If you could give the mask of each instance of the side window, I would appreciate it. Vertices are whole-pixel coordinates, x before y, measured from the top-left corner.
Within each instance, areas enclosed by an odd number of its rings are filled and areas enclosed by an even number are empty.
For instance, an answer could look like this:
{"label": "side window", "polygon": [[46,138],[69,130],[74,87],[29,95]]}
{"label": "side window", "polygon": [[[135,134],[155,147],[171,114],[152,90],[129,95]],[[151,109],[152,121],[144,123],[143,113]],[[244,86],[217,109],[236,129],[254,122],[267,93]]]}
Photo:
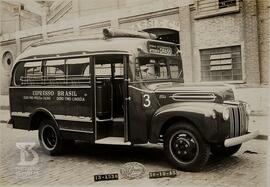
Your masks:
{"label": "side window", "polygon": [[178,79],[183,80],[183,74],[182,65],[181,58],[177,59],[169,59],[170,68],[171,76],[172,79]]}
{"label": "side window", "polygon": [[115,66],[115,70],[114,75],[117,76],[123,76],[124,74],[123,69],[124,71],[124,67],[123,63],[115,63],[114,66]]}
{"label": "side window", "polygon": [[24,65],[24,76],[23,76],[20,78],[22,85],[40,85],[44,82],[42,82],[43,77],[42,66],[42,61],[36,61],[34,62],[26,62]]}
{"label": "side window", "polygon": [[45,64],[45,78],[44,80],[45,84],[53,85],[64,84],[65,82],[65,60],[63,59],[59,59],[61,60],[47,60]]}
{"label": "side window", "polygon": [[75,85],[80,84],[89,84],[90,82],[90,68],[89,70],[90,59],[88,58],[73,58],[71,59],[67,59],[66,62],[66,76],[67,84]]}
{"label": "side window", "polygon": [[90,58],[80,58],[62,59],[41,61],[27,62],[20,62],[16,67],[14,73],[13,82],[17,85],[71,85],[90,84]]}

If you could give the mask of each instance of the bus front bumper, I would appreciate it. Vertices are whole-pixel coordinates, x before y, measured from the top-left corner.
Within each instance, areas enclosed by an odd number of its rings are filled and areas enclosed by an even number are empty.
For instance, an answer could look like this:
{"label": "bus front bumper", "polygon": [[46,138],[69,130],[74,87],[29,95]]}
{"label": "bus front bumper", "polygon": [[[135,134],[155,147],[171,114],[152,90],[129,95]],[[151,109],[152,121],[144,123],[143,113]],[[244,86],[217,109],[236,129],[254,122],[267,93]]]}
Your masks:
{"label": "bus front bumper", "polygon": [[255,138],[259,135],[259,131],[257,130],[253,132],[250,132],[247,134],[240,136],[228,139],[225,140],[224,145],[225,147],[229,147],[237,145],[247,141]]}

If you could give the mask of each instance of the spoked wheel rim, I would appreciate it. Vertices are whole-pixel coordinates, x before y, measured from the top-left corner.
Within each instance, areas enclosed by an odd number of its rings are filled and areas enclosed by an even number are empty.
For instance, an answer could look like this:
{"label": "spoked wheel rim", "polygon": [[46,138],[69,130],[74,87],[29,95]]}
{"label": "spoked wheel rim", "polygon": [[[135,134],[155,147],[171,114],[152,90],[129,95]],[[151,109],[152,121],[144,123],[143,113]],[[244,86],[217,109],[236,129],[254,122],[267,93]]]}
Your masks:
{"label": "spoked wheel rim", "polygon": [[170,145],[169,143],[171,153],[175,160],[176,160],[180,163],[185,164],[189,164],[193,162],[197,157],[199,153],[199,145],[197,140],[193,134],[189,132],[184,130],[180,130],[172,135],[170,141]]}
{"label": "spoked wheel rim", "polygon": [[52,150],[56,147],[57,143],[57,135],[55,129],[49,125],[48,125],[44,126],[44,127],[42,131],[42,134],[41,139],[42,137],[42,142],[46,149],[51,150]]}

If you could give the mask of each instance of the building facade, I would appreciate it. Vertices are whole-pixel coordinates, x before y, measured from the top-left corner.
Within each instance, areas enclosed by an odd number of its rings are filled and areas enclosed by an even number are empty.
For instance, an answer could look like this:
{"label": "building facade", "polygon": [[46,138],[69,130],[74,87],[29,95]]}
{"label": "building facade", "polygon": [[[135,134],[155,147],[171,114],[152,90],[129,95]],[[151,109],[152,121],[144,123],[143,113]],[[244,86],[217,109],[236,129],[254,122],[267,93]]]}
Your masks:
{"label": "building facade", "polygon": [[166,40],[179,43],[182,56],[185,82],[206,83],[229,83],[241,88],[267,88],[268,84],[269,58],[269,0],[152,0],[82,0],[50,1],[46,2],[14,0],[1,0],[1,31],[0,42],[1,50],[0,55],[2,59],[1,66],[1,94],[7,94],[11,68],[16,57],[33,43],[43,40],[54,40],[60,38],[89,37],[100,36],[103,28],[111,27],[116,28],[151,32]]}

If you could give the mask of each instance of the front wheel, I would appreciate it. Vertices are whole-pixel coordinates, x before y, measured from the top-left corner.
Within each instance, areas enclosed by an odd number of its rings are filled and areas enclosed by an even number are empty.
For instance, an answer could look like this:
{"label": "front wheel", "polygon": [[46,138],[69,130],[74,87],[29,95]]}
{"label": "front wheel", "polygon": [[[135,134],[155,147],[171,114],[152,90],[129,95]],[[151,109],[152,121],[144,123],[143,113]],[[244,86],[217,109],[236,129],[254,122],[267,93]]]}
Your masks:
{"label": "front wheel", "polygon": [[206,143],[197,130],[192,124],[188,123],[177,123],[168,128],[165,134],[164,146],[164,150],[167,157],[170,162],[176,167],[181,170],[190,171],[200,171],[207,162],[209,158],[210,150],[209,145]]}
{"label": "front wheel", "polygon": [[230,156],[234,154],[240,149],[241,145],[241,144],[233,146],[229,147],[225,147],[224,145],[212,145],[211,147],[211,151],[214,156],[221,157],[226,157]]}
{"label": "front wheel", "polygon": [[56,155],[61,153],[63,149],[63,142],[60,136],[59,130],[58,129],[54,122],[51,120],[50,120],[47,119],[42,121],[39,127],[39,138],[40,144],[43,148],[47,154],[52,155]]}

